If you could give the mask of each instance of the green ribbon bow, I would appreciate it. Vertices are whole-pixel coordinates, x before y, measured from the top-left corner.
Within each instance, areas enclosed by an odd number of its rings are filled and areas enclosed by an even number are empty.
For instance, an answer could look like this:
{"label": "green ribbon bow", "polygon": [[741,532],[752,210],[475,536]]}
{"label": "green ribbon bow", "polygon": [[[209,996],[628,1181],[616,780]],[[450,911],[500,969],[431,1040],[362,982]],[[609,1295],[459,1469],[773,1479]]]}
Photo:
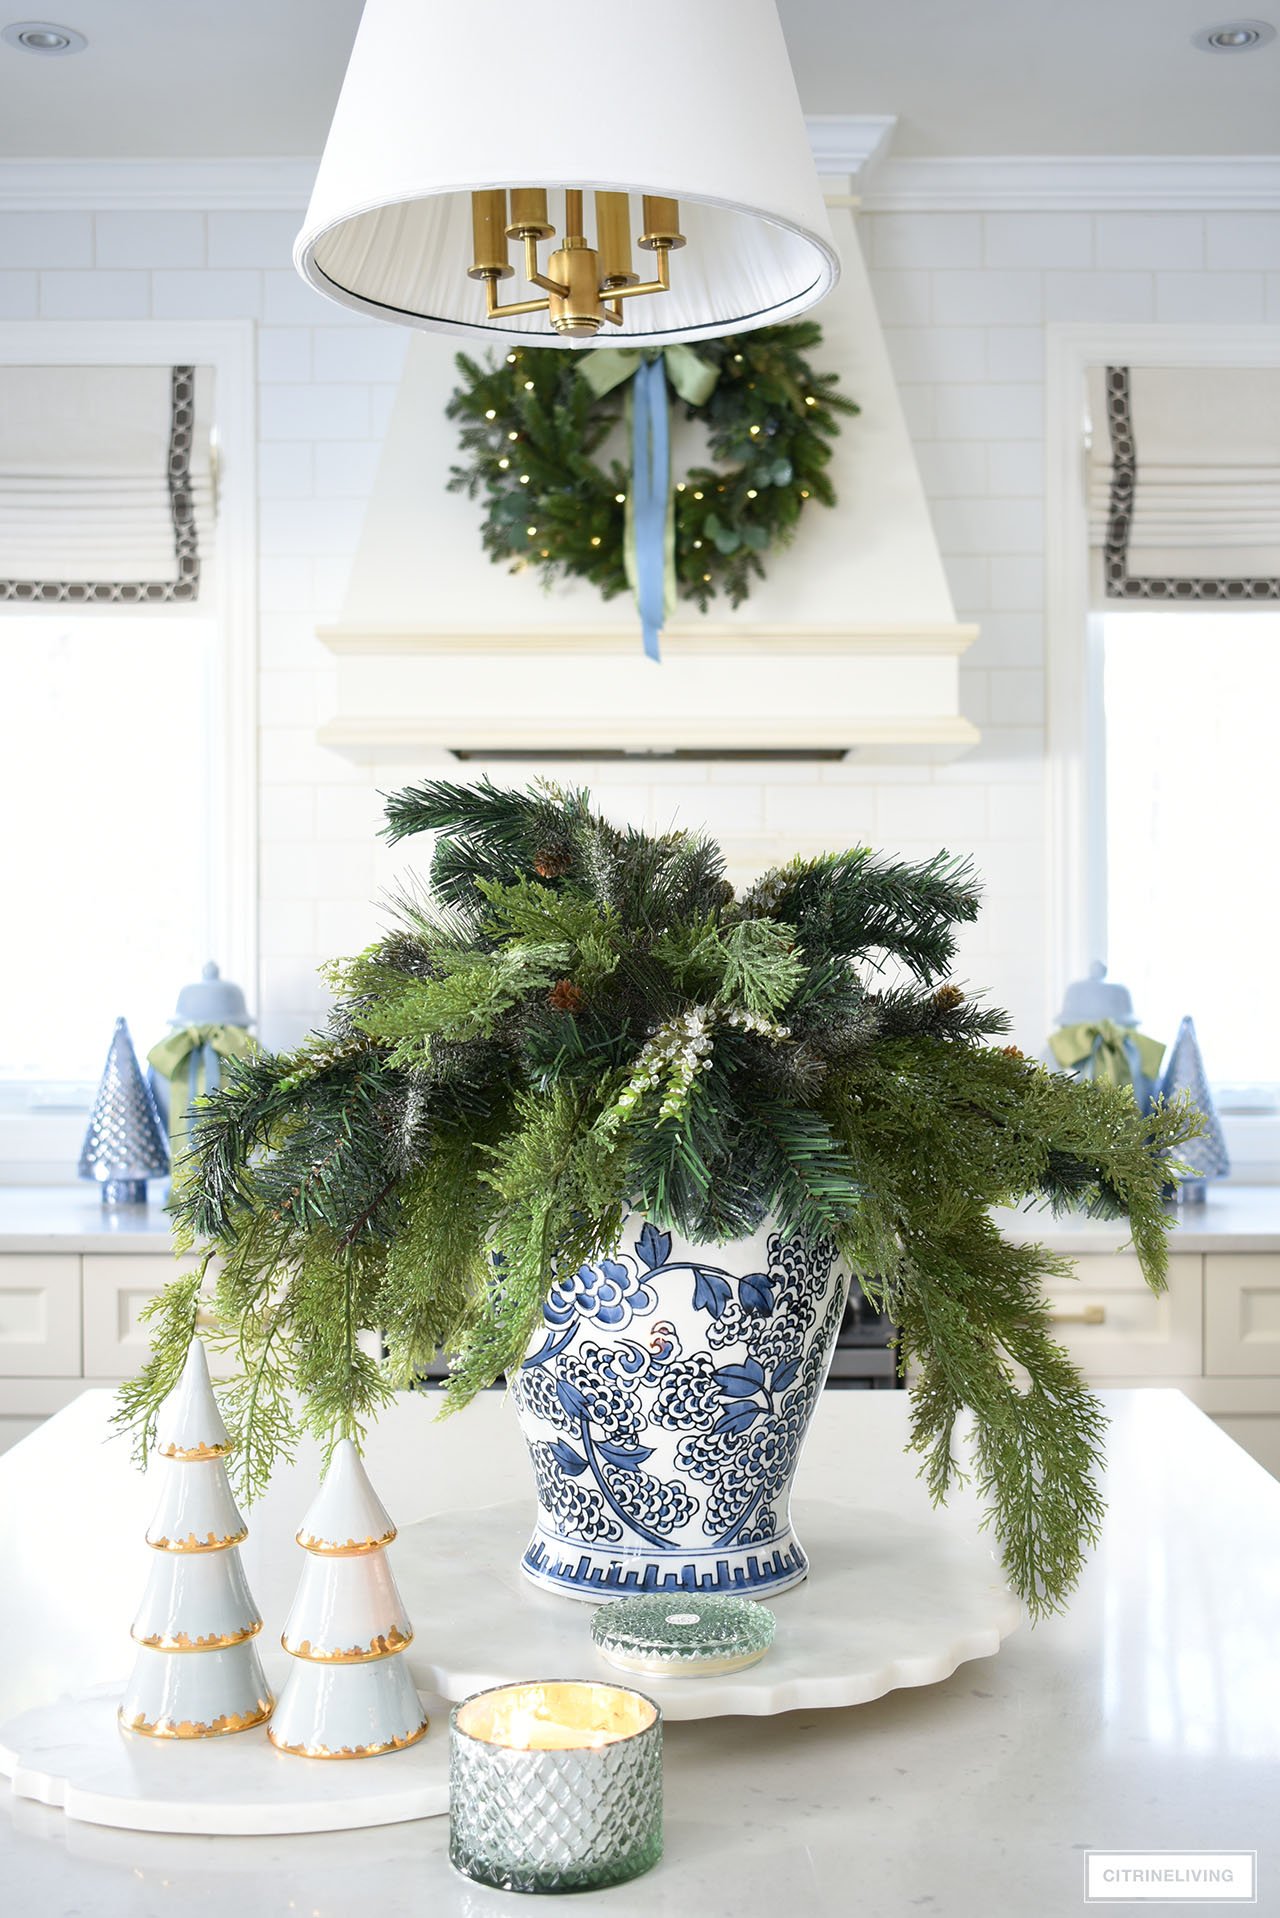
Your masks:
{"label": "green ribbon bow", "polygon": [[[598,399],[634,377],[642,364],[654,359],[662,361],[666,381],[687,404],[700,407],[710,396],[719,380],[719,369],[686,345],[677,342],[660,350],[628,348],[599,348],[581,355],[576,364],[580,374]],[[668,486],[663,539],[663,596],[665,617],[670,617],[676,606],[674,491]],[[624,563],[628,583],[640,605],[640,571],[634,510],[636,486],[628,487],[625,516]],[[632,395],[628,392],[626,410],[627,435],[635,453]]]}
{"label": "green ribbon bow", "polygon": [[247,1058],[258,1050],[258,1042],[245,1028],[235,1025],[209,1024],[179,1027],[150,1050],[146,1058],[158,1077],[169,1081],[170,1164],[176,1173],[179,1159],[186,1149],[186,1136],[191,1105],[211,1088],[208,1083],[213,1054],[225,1058]]}
{"label": "green ribbon bow", "polygon": [[1115,1085],[1133,1084],[1136,1069],[1147,1081],[1156,1081],[1165,1049],[1164,1044],[1110,1020],[1067,1025],[1051,1035],[1049,1045],[1060,1066],[1070,1069],[1092,1062],[1092,1076]]}
{"label": "green ribbon bow", "polygon": [[658,351],[628,348],[598,348],[582,355],[577,362],[577,369],[597,398],[601,398],[633,376],[642,360],[657,357],[663,361],[666,377],[677,394],[691,406],[704,405],[719,380],[719,369],[686,345],[677,342]]}

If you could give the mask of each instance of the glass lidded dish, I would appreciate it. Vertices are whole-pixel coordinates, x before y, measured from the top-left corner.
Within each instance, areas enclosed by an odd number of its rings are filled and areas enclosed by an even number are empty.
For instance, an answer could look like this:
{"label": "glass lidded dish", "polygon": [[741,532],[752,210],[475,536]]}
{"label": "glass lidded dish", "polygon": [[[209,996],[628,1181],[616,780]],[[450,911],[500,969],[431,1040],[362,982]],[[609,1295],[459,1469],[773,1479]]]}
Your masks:
{"label": "glass lidded dish", "polygon": [[670,1597],[651,1595],[623,1599],[602,1606],[594,1615],[592,1637],[603,1658],[620,1669],[645,1675],[667,1677],[704,1677],[740,1671],[762,1660],[773,1642],[776,1622],[773,1612],[758,1602],[743,1597],[680,1595]]}

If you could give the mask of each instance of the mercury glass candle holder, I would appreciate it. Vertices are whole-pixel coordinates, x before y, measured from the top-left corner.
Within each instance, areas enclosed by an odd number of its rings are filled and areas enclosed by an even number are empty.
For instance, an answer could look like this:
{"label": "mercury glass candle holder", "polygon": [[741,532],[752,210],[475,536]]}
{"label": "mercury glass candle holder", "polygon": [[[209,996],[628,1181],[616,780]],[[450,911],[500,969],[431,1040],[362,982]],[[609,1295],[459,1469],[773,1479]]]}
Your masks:
{"label": "mercury glass candle holder", "polygon": [[500,1686],[475,1694],[451,1712],[450,1858],[457,1871],[477,1882],[508,1891],[557,1893],[604,1888],[636,1877],[656,1863],[662,1852],[662,1729],[660,1708],[641,1693],[603,1683],[546,1681]]}

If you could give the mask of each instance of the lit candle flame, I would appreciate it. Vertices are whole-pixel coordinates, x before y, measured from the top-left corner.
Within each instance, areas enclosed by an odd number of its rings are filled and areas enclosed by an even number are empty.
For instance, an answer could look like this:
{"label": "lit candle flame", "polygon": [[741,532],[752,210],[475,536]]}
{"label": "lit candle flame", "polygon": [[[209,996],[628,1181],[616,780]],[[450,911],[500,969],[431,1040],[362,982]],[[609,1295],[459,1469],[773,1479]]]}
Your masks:
{"label": "lit candle flame", "polygon": [[650,1703],[635,1693],[598,1683],[567,1683],[515,1685],[490,1694],[480,1694],[459,1710],[458,1723],[462,1731],[487,1743],[518,1751],[597,1750],[648,1729],[656,1716]]}

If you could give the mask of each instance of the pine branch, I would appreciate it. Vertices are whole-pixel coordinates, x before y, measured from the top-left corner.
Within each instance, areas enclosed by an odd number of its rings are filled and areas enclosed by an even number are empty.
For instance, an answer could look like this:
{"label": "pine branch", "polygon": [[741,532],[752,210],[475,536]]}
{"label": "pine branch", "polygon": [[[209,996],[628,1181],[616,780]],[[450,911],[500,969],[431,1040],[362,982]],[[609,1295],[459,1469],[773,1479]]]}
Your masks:
{"label": "pine branch", "polygon": [[1008,1245],[976,1210],[951,1234],[911,1232],[902,1279],[893,1296],[893,1311],[901,1330],[900,1360],[914,1371],[912,1445],[925,1454],[924,1472],[936,1502],[966,1475],[955,1445],[955,1426],[965,1410],[973,1414],[977,1487],[1001,1546],[1007,1576],[1035,1618],[1060,1608],[1077,1581],[1087,1549],[1096,1542],[1103,1508],[1096,1484],[1105,1419],[1074,1365],[1048,1333],[1048,1314],[1040,1289],[1043,1275],[1068,1273],[1070,1266],[1035,1247]]}
{"label": "pine branch", "polygon": [[968,862],[943,854],[923,864],[876,860],[865,850],[795,862],[764,876],[742,902],[745,912],[767,914],[793,924],[801,945],[812,961],[838,956],[878,966],[884,956],[898,960],[927,982],[946,972],[955,953],[954,926],[975,919],[980,897]]}
{"label": "pine branch", "polygon": [[496,787],[486,778],[471,786],[445,780],[430,781],[387,797],[385,835],[390,842],[427,830],[470,839],[493,853],[503,853],[513,860],[524,860],[539,849],[544,833],[564,834],[587,805],[585,793],[572,793],[557,802],[541,791],[522,793]]}
{"label": "pine branch", "polygon": [[848,1155],[820,1113],[798,1110],[764,1099],[752,1107],[752,1121],[774,1146],[776,1157],[770,1208],[777,1214],[782,1235],[819,1239],[831,1236],[859,1207],[862,1195],[852,1172]]}

